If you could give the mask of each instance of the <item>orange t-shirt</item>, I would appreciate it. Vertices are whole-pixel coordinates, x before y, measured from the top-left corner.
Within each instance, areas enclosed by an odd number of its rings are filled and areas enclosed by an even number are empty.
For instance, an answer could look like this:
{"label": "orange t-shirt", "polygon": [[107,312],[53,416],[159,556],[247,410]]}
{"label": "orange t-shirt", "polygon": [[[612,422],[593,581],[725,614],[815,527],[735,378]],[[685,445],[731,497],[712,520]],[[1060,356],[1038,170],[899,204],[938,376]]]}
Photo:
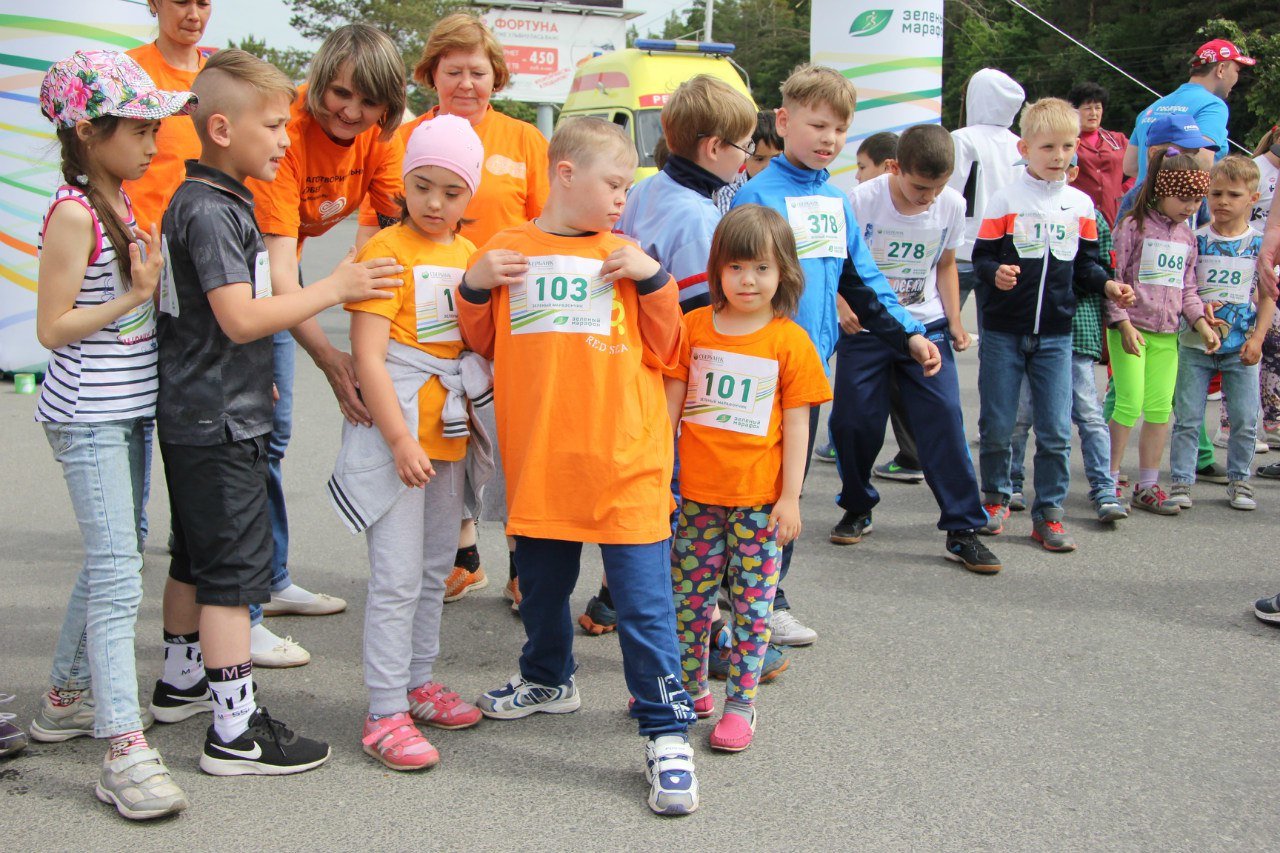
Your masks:
{"label": "orange t-shirt", "polygon": [[[185,177],[185,160],[200,158],[201,144],[190,116],[176,115],[162,120],[156,139],[157,150],[146,173],[138,180],[124,182],[124,189],[131,200],[139,228],[148,231],[153,223],[158,226],[171,197]],[[149,75],[160,90],[189,91],[198,72],[179,69],[169,65],[154,42],[126,51]],[[199,47],[199,67],[203,68],[207,57],[217,48]]]}
{"label": "orange t-shirt", "polygon": [[814,344],[802,327],[787,318],[777,318],[750,335],[723,335],[714,328],[712,307],[702,307],[684,316],[686,335],[681,345],[680,367],[672,374],[689,385],[682,417],[679,441],[681,495],[699,503],[735,507],[775,503],[781,494],[783,453],[782,417],[784,409],[817,405],[832,399],[832,391]]}
{"label": "orange t-shirt", "polygon": [[[546,200],[549,188],[547,141],[533,125],[498,112],[491,107],[474,129],[481,140],[485,155],[484,166],[478,188],[467,208],[465,218],[475,221],[462,227],[461,233],[477,245],[482,245],[501,230],[518,226],[538,216]],[[438,107],[401,126],[395,139],[402,155],[413,129],[438,115]],[[361,207],[360,224],[377,226],[378,222],[375,210],[367,201]]]}
{"label": "orange t-shirt", "polygon": [[[379,231],[359,252],[358,260],[376,257],[392,257],[405,267],[404,286],[393,290],[394,297],[346,304],[346,310],[371,313],[391,319],[390,339],[440,358],[457,359],[464,349],[456,319],[456,288],[476,247],[460,235],[447,245],[434,242],[406,225],[398,225]],[[431,376],[418,394],[418,440],[430,458],[442,461],[459,461],[466,455],[467,438],[446,438],[443,434],[442,411],[447,393],[437,376]]]}
{"label": "orange t-shirt", "polygon": [[383,130],[375,124],[346,146],[330,140],[318,120],[305,109],[305,85],[292,106],[288,129],[291,145],[273,181],[247,180],[245,185],[254,193],[256,218],[262,233],[297,238],[300,247],[305,238],[323,234],[357,208],[367,193],[375,210],[386,216],[399,217],[400,208],[396,198],[402,194],[401,167],[404,147],[393,140],[385,143],[378,140]]}
{"label": "orange t-shirt", "polygon": [[481,305],[459,299],[459,321],[467,347],[494,360],[497,430],[507,483],[508,534],[602,544],[648,544],[668,538],[673,444],[660,371],[677,366],[681,333],[680,312],[674,279],[643,297],[630,279],[602,285],[597,276],[602,261],[626,242],[612,233],[567,238],[549,234],[530,223],[498,233],[480,252],[506,247],[527,255],[531,266],[524,286],[495,288]]}

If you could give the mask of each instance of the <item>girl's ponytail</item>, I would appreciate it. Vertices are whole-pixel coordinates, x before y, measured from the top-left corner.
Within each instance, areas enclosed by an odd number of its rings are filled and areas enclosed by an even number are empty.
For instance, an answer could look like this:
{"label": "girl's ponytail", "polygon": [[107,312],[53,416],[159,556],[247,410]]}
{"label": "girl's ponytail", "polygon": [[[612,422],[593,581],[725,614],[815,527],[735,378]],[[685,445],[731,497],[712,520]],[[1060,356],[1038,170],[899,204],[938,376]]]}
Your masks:
{"label": "girl's ponytail", "polygon": [[1253,153],[1254,158],[1270,152],[1280,156],[1280,153],[1272,151],[1273,147],[1280,143],[1280,125],[1273,125],[1261,139]]}
{"label": "girl's ponytail", "polygon": [[[61,173],[66,184],[84,192],[89,203],[102,226],[105,235],[115,251],[120,279],[126,289],[131,286],[131,272],[128,247],[133,241],[131,230],[112,204],[94,184],[90,178],[89,146],[79,136],[75,127],[58,126],[55,133],[61,144]],[[117,131],[120,119],[115,116],[102,116],[91,120],[96,140],[105,140]]]}
{"label": "girl's ponytail", "polygon": [[1195,155],[1183,152],[1178,146],[1158,147],[1150,154],[1146,176],[1133,205],[1127,216],[1133,217],[1139,230],[1143,229],[1147,213],[1153,208],[1158,199],[1156,188],[1157,178],[1162,171],[1203,171]]}

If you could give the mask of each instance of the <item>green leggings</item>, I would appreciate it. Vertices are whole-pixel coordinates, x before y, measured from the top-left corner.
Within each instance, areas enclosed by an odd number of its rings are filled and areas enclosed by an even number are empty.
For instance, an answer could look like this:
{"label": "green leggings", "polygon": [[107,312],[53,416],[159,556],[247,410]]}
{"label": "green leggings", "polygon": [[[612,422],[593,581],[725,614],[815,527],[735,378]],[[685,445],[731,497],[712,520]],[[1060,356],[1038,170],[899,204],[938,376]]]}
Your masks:
{"label": "green leggings", "polygon": [[1123,349],[1120,330],[1107,329],[1107,337],[1116,396],[1111,419],[1124,426],[1133,427],[1141,416],[1148,423],[1163,424],[1169,421],[1177,375],[1178,353],[1177,333],[1142,332],[1145,342],[1136,356],[1130,354]]}
{"label": "green leggings", "polygon": [[[1205,426],[1202,422],[1200,429],[1198,448],[1197,469],[1206,468],[1214,464],[1216,460],[1215,451]],[[1103,403],[1103,416],[1105,421],[1110,421],[1115,405],[1115,389],[1114,382],[1109,379]]]}

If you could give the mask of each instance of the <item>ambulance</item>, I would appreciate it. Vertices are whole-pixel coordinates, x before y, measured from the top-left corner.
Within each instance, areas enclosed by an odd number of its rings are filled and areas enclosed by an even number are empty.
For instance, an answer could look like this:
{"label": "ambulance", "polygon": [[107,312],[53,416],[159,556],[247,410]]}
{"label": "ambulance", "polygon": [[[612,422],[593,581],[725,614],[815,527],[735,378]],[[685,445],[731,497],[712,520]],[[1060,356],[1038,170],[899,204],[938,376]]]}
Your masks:
{"label": "ambulance", "polygon": [[570,92],[561,110],[559,121],[575,116],[594,116],[604,118],[621,126],[635,143],[639,157],[636,181],[656,172],[653,156],[654,147],[662,134],[659,116],[669,97],[681,83],[699,74],[706,74],[719,78],[754,102],[748,84],[730,57],[736,46],[724,43],[639,39],[633,48],[602,53],[585,61],[576,71]]}

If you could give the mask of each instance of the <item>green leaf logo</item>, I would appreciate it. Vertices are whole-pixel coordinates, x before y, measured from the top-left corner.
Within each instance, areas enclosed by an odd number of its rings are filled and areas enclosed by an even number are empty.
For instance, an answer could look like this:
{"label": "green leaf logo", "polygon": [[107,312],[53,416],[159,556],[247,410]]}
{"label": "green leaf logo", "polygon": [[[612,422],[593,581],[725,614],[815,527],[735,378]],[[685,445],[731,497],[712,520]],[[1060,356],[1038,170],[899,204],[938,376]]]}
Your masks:
{"label": "green leaf logo", "polygon": [[568,322],[569,318],[567,315],[562,315],[557,317],[553,320],[553,324],[559,326],[564,325]]}
{"label": "green leaf logo", "polygon": [[885,29],[889,23],[892,16],[892,9],[882,9],[880,10],[868,10],[856,16],[853,20],[850,27],[850,35],[854,37],[864,37],[874,35]]}
{"label": "green leaf logo", "polygon": [[720,423],[724,423],[728,422],[731,418],[731,414],[724,414],[717,416],[716,421]]}

